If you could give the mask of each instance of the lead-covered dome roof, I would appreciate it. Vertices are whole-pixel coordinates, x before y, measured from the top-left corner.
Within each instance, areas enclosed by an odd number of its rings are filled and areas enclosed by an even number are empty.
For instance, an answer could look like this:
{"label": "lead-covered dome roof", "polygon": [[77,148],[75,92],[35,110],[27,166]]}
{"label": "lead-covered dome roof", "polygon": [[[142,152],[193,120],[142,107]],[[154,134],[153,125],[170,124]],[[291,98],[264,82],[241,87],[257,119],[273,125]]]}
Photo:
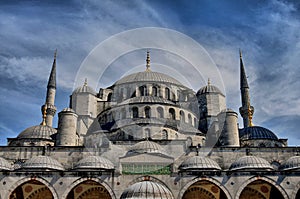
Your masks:
{"label": "lead-covered dome roof", "polygon": [[278,137],[271,131],[270,130],[263,127],[257,126],[251,126],[239,130],[240,139],[243,140],[261,139],[276,140],[278,140]]}
{"label": "lead-covered dome roof", "polygon": [[229,170],[233,171],[240,170],[257,169],[262,169],[273,170],[273,168],[268,161],[262,158],[254,156],[244,156],[242,157],[241,157],[233,163],[231,165],[229,169]]}
{"label": "lead-covered dome roof", "polygon": [[179,167],[180,170],[221,170],[220,166],[213,160],[207,157],[195,156],[191,157],[190,157],[183,162]]}
{"label": "lead-covered dome roof", "polygon": [[300,156],[295,156],[291,157],[281,165],[280,169],[283,170],[289,170],[300,169]]}
{"label": "lead-covered dome roof", "polygon": [[52,138],[51,136],[56,133],[57,133],[57,130],[49,126],[45,125],[36,125],[38,126],[33,126],[26,129],[20,133],[17,137],[17,139],[45,139],[52,140]]}
{"label": "lead-covered dome roof", "polygon": [[131,74],[122,78],[115,83],[115,85],[125,84],[143,82],[154,82],[159,83],[157,82],[165,83],[169,83],[177,85],[182,85],[181,83],[174,78],[162,73],[149,71],[143,71],[145,72],[140,72]]}
{"label": "lead-covered dome roof", "polygon": [[87,80],[88,79],[86,79],[83,85],[78,87],[74,90],[72,94],[86,93],[94,95],[96,95],[96,93],[93,88],[92,89],[89,85],[88,87]]}
{"label": "lead-covered dome roof", "polygon": [[114,169],[114,164],[109,160],[105,158],[98,156],[89,156],[82,159],[76,164],[74,168],[77,169],[108,169],[106,170]]}
{"label": "lead-covered dome roof", "polygon": [[141,181],[143,182],[139,182],[132,185],[123,192],[121,196],[121,199],[138,198],[149,199],[153,199],[157,198],[162,199],[173,199],[173,196],[170,190],[163,185],[157,182],[147,181]]}
{"label": "lead-covered dome roof", "polygon": [[64,170],[64,167],[56,160],[48,156],[44,156],[41,155],[33,157],[25,162],[22,166],[23,169],[38,169],[53,170],[57,170],[61,171]]}
{"label": "lead-covered dome roof", "polygon": [[145,141],[143,141],[139,142],[131,147],[131,148],[129,152],[140,153],[164,153],[164,151],[162,147],[158,144],[154,142],[147,140]]}
{"label": "lead-covered dome roof", "polygon": [[217,87],[213,85],[211,85],[210,81],[207,82],[209,83],[205,86],[199,89],[197,93],[197,97],[198,95],[207,94],[212,94],[210,93],[220,94],[224,96],[225,96],[218,87]]}
{"label": "lead-covered dome roof", "polygon": [[1,157],[0,158],[0,170],[7,170],[7,171],[12,169],[12,167],[10,163],[5,159]]}

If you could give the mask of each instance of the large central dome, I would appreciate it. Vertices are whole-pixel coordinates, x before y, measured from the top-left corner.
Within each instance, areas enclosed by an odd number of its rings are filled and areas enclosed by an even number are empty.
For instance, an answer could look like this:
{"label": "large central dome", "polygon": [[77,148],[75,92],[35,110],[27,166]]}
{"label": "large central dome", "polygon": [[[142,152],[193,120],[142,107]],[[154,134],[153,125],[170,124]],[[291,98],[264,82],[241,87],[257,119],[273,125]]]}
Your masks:
{"label": "large central dome", "polygon": [[143,71],[145,72],[140,72],[131,74],[122,78],[115,83],[115,85],[126,84],[130,83],[145,82],[156,82],[169,83],[182,86],[182,85],[180,82],[173,78],[169,76],[162,73],[155,72],[149,71]]}

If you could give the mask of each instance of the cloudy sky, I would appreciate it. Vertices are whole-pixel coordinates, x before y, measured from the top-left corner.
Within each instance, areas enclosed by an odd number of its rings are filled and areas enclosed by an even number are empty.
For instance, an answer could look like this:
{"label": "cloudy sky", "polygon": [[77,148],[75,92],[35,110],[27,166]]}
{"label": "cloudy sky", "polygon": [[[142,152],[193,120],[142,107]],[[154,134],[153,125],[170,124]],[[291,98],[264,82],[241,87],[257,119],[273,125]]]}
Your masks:
{"label": "cloudy sky", "polygon": [[[300,122],[299,112],[300,108],[300,66],[300,3],[296,1],[271,0],[267,1],[253,0],[213,1],[209,0],[195,1],[162,1],[158,0],[140,1],[99,1],[93,0],[53,1],[17,1],[0,2],[0,125],[0,144],[5,146],[7,137],[15,137],[27,127],[39,124],[41,120],[40,106],[44,104],[47,80],[52,63],[54,50],[58,48],[57,69],[58,90],[56,100],[56,105],[59,111],[68,106],[70,95],[74,86],[77,73],[81,65],[95,47],[118,33],[138,28],[149,27],[165,28],[180,32],[198,42],[205,50],[216,65],[221,75],[227,98],[227,106],[237,111],[240,105],[239,84],[239,48],[243,49],[243,58],[250,87],[251,101],[255,109],[254,124],[269,128],[280,137],[289,139],[289,145],[300,145],[300,137],[297,126]],[[195,91],[205,84],[203,79],[191,78],[193,67],[189,66],[187,61],[162,50],[150,49],[152,61],[154,58],[153,70],[161,68],[169,69],[169,75],[187,76],[182,79],[194,79],[187,82]],[[108,86],[130,71],[137,69],[145,63],[144,48],[140,51],[134,51],[123,54],[106,69],[95,89]],[[98,56],[107,57],[103,54]]]}

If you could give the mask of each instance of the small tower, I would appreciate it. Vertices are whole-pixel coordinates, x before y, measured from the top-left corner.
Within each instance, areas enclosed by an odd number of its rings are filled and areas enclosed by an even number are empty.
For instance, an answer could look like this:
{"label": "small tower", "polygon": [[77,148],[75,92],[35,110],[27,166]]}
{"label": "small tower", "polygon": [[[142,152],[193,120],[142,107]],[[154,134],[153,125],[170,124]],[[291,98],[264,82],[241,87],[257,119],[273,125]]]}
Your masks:
{"label": "small tower", "polygon": [[58,114],[59,119],[58,126],[58,136],[56,140],[56,145],[59,146],[74,146],[78,145],[77,125],[77,119],[78,117],[76,113],[70,108],[66,108],[59,113]]}
{"label": "small tower", "polygon": [[238,114],[234,111],[232,109],[228,109],[228,108],[224,110],[218,115],[218,120],[220,132],[220,136],[219,141],[221,146],[234,147],[239,147],[240,145],[239,139],[238,122]]}
{"label": "small tower", "polygon": [[251,126],[252,126],[252,119],[254,111],[254,107],[250,105],[250,99],[249,88],[247,80],[246,74],[243,63],[242,57],[242,53],[240,50],[240,85],[241,95],[242,107],[239,108],[239,111],[243,119],[244,128]]}
{"label": "small tower", "polygon": [[57,109],[54,104],[56,91],[56,60],[57,50],[55,50],[54,56],[54,60],[52,66],[51,72],[49,78],[47,88],[47,92],[45,104],[41,107],[41,109],[44,119],[42,123],[42,125],[46,125],[52,127],[53,119]]}

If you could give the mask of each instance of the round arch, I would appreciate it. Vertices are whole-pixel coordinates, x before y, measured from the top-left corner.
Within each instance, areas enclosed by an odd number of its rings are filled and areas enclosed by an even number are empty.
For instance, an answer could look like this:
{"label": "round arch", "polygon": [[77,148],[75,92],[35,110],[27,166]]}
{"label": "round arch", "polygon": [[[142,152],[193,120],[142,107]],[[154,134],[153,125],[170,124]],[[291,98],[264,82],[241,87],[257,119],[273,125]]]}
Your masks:
{"label": "round arch", "polygon": [[264,181],[270,184],[276,188],[282,195],[284,199],[288,199],[289,198],[287,194],[281,186],[277,185],[275,181],[266,177],[265,177],[255,176],[257,177],[253,177],[245,181],[239,188],[234,198],[237,199],[239,199],[242,192],[247,186],[253,182],[257,181],[261,180],[259,181]]}
{"label": "round arch", "polygon": [[53,197],[53,199],[57,199],[59,198],[57,193],[51,184],[46,180],[40,177],[26,177],[22,179],[17,181],[8,191],[5,198],[10,198],[10,195],[20,186],[26,183],[27,182],[33,181],[37,181],[46,186],[50,191]]}
{"label": "round arch", "polygon": [[222,185],[220,182],[213,178],[212,178],[198,177],[200,178],[196,178],[184,185],[184,186],[180,191],[177,198],[180,199],[182,199],[184,195],[184,194],[188,189],[189,187],[198,182],[203,181],[207,181],[215,185],[223,191],[227,198],[228,199],[232,198],[228,190],[223,186]]}
{"label": "round arch", "polygon": [[105,182],[98,178],[80,178],[76,180],[67,187],[66,190],[62,196],[63,199],[67,198],[68,195],[72,190],[74,188],[78,185],[86,181],[93,181],[100,184],[101,185],[107,190],[110,195],[112,199],[116,199],[116,197],[111,187]]}
{"label": "round arch", "polygon": [[291,194],[290,198],[292,199],[296,199],[300,198],[300,181],[295,187]]}

